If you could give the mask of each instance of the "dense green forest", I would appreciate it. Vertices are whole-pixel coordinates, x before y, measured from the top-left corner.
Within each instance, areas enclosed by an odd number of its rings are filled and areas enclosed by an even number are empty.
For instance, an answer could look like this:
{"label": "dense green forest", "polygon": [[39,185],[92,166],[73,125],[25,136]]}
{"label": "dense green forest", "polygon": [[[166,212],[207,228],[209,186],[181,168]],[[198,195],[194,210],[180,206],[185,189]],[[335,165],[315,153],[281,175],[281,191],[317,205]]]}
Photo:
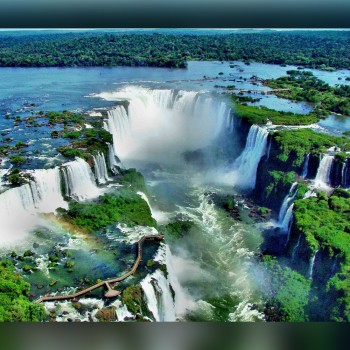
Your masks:
{"label": "dense green forest", "polygon": [[249,124],[265,124],[269,121],[276,125],[308,125],[317,122],[322,116],[317,113],[317,111],[313,111],[308,114],[297,114],[290,112],[278,111],[268,108],[264,106],[252,106],[235,102],[233,103],[234,111],[235,115],[243,119],[247,120]]}
{"label": "dense green forest", "polygon": [[316,110],[319,110],[332,112],[350,116],[350,86],[346,85],[342,85],[333,87],[324,82],[313,75],[312,72],[292,70],[287,72],[288,76],[281,77],[276,79],[266,80],[264,84],[274,89],[291,89],[287,90],[276,91],[275,94],[281,97],[299,101],[307,101],[315,104]]}
{"label": "dense green forest", "polygon": [[8,260],[2,260],[0,263],[0,322],[7,322],[30,321],[42,321],[45,315],[43,307],[41,305],[30,302],[27,296],[30,290],[30,284],[21,277],[19,273],[15,273],[13,265]]}
{"label": "dense green forest", "polygon": [[[340,271],[334,274],[327,282],[325,289],[320,289],[320,294],[324,294],[323,298],[313,300],[310,307],[315,307],[320,310],[324,309],[325,319],[330,315],[332,321],[349,321],[350,317],[349,313],[350,297],[349,274],[350,240],[349,231],[350,233],[349,221],[350,195],[346,190],[338,189],[329,197],[324,193],[318,193],[317,197],[313,197],[306,199],[296,201],[294,215],[295,221],[294,226],[298,233],[303,235],[314,253],[319,250],[327,251],[329,255],[340,262]],[[319,271],[318,279],[322,279],[322,272]],[[321,300],[327,300],[326,306]],[[323,272],[327,276],[327,270]]]}
{"label": "dense green forest", "polygon": [[0,66],[17,67],[39,67],[112,66],[121,65],[128,66],[151,66],[185,68],[188,60],[235,60],[254,61],[277,64],[290,64],[323,69],[336,68],[350,68],[350,33],[346,31],[332,32],[321,31],[313,33],[301,32],[255,33],[242,33],[222,35],[195,35],[133,34],[72,34],[53,34],[25,36],[0,36]]}

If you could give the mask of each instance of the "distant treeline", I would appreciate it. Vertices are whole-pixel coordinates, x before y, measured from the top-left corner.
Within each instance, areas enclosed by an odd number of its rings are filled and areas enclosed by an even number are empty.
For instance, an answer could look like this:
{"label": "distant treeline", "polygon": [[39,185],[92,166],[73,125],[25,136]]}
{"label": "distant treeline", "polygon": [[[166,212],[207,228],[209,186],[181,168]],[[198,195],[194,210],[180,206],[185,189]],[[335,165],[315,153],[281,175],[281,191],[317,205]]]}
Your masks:
{"label": "distant treeline", "polygon": [[123,66],[147,66],[185,68],[188,60],[214,60],[225,61],[242,60],[247,62],[254,61],[275,64],[289,64],[306,67],[325,69],[329,67],[340,68],[350,68],[350,31],[336,31],[330,32],[322,31],[316,32],[246,33],[221,35],[177,35],[151,34],[113,34],[91,33],[47,34],[24,36],[0,36],[0,66],[11,67],[50,67]]}

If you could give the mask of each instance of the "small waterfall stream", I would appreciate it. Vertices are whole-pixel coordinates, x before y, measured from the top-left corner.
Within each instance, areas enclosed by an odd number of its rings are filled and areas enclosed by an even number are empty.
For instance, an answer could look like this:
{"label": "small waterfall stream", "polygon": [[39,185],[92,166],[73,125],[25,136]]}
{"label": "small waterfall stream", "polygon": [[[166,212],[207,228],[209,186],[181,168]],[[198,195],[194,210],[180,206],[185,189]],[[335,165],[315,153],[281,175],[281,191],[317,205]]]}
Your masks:
{"label": "small waterfall stream", "polygon": [[293,248],[291,258],[293,262],[295,258],[295,256],[296,254],[300,244],[301,239],[301,235],[299,235],[296,245]]}
{"label": "small waterfall stream", "polygon": [[108,173],[104,155],[100,152],[98,152],[98,154],[94,156],[93,156],[95,175],[95,177],[99,185],[100,184],[104,184],[107,182],[111,180],[108,175]]}
{"label": "small waterfall stream", "polygon": [[304,161],[303,168],[302,172],[301,177],[305,179],[307,177],[308,173],[308,169],[309,163],[310,154],[309,152],[306,156]]}
{"label": "small waterfall stream", "polygon": [[308,275],[309,279],[313,279],[314,267],[317,255],[319,251],[319,248],[312,257],[311,256],[309,270]]}

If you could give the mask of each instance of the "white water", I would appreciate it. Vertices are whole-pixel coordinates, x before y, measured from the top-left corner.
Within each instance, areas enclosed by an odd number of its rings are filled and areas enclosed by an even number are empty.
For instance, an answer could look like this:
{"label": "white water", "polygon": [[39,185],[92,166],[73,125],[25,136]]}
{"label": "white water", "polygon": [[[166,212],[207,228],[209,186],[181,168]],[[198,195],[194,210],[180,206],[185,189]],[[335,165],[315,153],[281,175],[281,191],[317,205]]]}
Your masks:
{"label": "white water", "polygon": [[129,100],[128,114],[124,107],[120,105],[108,112],[107,127],[113,136],[114,152],[122,162],[133,160],[169,163],[173,163],[182,159],[183,152],[196,150],[208,146],[220,133],[230,116],[230,110],[223,102],[219,102],[206,94],[192,91],[152,90],[134,86],[112,93],[105,93],[97,95],[108,100]]}
{"label": "white water", "polygon": [[147,275],[145,279],[141,281],[141,285],[143,289],[148,308],[152,313],[155,321],[160,322],[170,322],[176,320],[175,312],[175,308],[174,301],[171,294],[169,281],[165,277],[162,271],[156,270],[153,274]]}
{"label": "white water", "polygon": [[84,200],[93,198],[98,196],[101,192],[97,187],[95,183],[95,179],[93,174],[89,165],[86,161],[82,159],[77,157],[75,160],[64,164],[62,167],[62,171],[65,183],[66,195],[74,199],[80,200]]}
{"label": "white water", "polygon": [[[169,246],[162,243],[154,259],[154,260],[162,264],[166,264],[168,274],[167,278],[175,293],[175,314],[177,319],[181,319],[188,311],[194,309],[196,305],[193,299],[190,295],[186,289],[184,289],[179,280],[177,275],[179,267],[182,263],[181,258],[177,257],[172,254]],[[186,270],[189,271],[189,269]]]}
{"label": "white water", "polygon": [[134,319],[135,317],[135,315],[134,315],[128,311],[128,310],[125,304],[124,306],[120,300],[116,300],[115,302],[111,303],[111,306],[113,306],[117,309],[116,310],[117,321],[122,322],[126,321],[126,319]]}
{"label": "white water", "polygon": [[294,182],[291,186],[291,187],[288,194],[287,194],[282,203],[279,213],[278,222],[279,226],[282,226],[284,221],[285,221],[285,217],[287,213],[288,209],[292,203],[296,195],[297,191],[295,190],[298,184],[298,182]]}
{"label": "white water", "polygon": [[316,252],[310,260],[310,264],[308,276],[311,280],[313,277],[314,267],[317,254],[318,254],[319,250],[316,251]]}
{"label": "white water", "polygon": [[306,178],[308,174],[308,167],[309,163],[310,153],[308,153],[305,158],[302,172],[301,176],[302,178]]}
{"label": "white water", "polygon": [[[194,190],[194,194],[198,195],[198,200],[195,200],[201,204],[196,208],[188,207],[180,207],[179,213],[187,216],[198,225],[204,237],[198,237],[199,242],[205,241],[205,246],[209,244],[208,248],[215,261],[215,267],[208,266],[206,260],[192,256],[191,250],[177,249],[171,254],[175,273],[182,287],[189,288],[194,284],[207,285],[206,293],[215,290],[214,295],[218,289],[226,293],[239,302],[230,311],[229,320],[233,321],[246,320],[252,321],[263,318],[262,314],[248,307],[256,301],[250,273],[254,266],[254,248],[248,244],[246,240],[253,232],[247,230],[246,226],[238,222],[231,222],[226,215],[220,212],[204,193],[207,189],[200,187]],[[210,308],[200,292],[190,293],[195,302],[195,313],[202,317]],[[258,241],[254,241],[253,245],[258,244]],[[218,277],[224,271],[224,276]],[[194,309],[193,305],[188,309]]]}
{"label": "white water", "polygon": [[168,217],[167,213],[158,210],[152,206],[151,205],[147,196],[144,192],[138,191],[137,194],[140,195],[143,200],[145,200],[148,205],[148,206],[150,209],[152,217],[156,220],[158,224],[166,223],[168,221]]}
{"label": "white water", "polygon": [[330,180],[330,174],[334,156],[332,156],[325,154],[322,159],[319,165],[315,180],[315,183],[316,187],[320,187],[320,188],[324,187],[328,187],[327,185],[329,184]]}
{"label": "white water", "polygon": [[341,183],[343,188],[347,188],[348,186],[347,180],[346,176],[348,171],[348,160],[347,160],[343,163],[342,174],[342,181]]}
{"label": "white water", "polygon": [[[280,225],[280,228],[282,232],[289,233],[290,226],[293,214],[294,203],[291,205],[290,205],[286,212],[285,216],[284,216],[283,220]],[[288,244],[288,241],[287,242]]]}
{"label": "white water", "polygon": [[32,193],[34,198],[35,206],[39,212],[53,212],[59,207],[67,209],[68,205],[64,199],[62,195],[61,186],[61,180],[60,171],[58,167],[52,169],[42,169],[34,170],[31,174],[34,179],[34,182],[30,182]]}
{"label": "white water", "polygon": [[230,176],[232,179],[232,184],[239,187],[243,189],[255,189],[257,171],[258,165],[262,156],[265,154],[267,141],[268,133],[267,129],[254,124],[250,128],[245,147],[242,153],[236,160],[233,166],[234,171]]}
{"label": "white water", "polygon": [[108,145],[108,154],[109,168],[112,172],[112,173],[116,174],[117,172],[115,168],[116,166],[120,166],[120,165],[117,161],[116,157],[115,156],[113,145],[109,144]]}
{"label": "white water", "polygon": [[158,235],[159,233],[156,228],[147,226],[138,226],[130,227],[125,224],[119,223],[116,226],[121,232],[123,235],[121,238],[120,233],[112,231],[107,231],[106,234],[108,238],[115,241],[126,242],[130,244],[133,244],[138,242],[142,237],[147,236],[151,236]]}
{"label": "white water", "polygon": [[40,224],[44,224],[43,220],[37,215],[40,213],[46,213],[53,212],[59,207],[67,208],[67,204],[64,200],[61,193],[61,186],[59,168],[44,170],[34,170],[31,174],[34,180],[19,187],[9,189],[0,195],[0,214],[1,228],[0,243],[1,245],[23,240],[26,236],[29,230]]}
{"label": "white water", "polygon": [[93,156],[95,175],[95,177],[99,185],[100,184],[104,184],[109,181],[111,180],[108,175],[108,173],[105,160],[104,154],[100,152],[95,156]]}

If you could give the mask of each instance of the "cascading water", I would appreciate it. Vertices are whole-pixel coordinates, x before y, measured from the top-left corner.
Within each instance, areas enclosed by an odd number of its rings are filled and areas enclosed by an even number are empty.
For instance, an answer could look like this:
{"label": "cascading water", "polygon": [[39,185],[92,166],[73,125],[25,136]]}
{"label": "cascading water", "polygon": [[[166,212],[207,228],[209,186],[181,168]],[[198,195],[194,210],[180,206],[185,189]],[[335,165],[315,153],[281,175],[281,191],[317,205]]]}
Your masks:
{"label": "cascading water", "polygon": [[117,160],[114,151],[113,145],[109,144],[108,145],[108,154],[109,168],[113,174],[117,174],[118,172],[116,168],[114,167],[118,166],[122,166],[121,165]]}
{"label": "cascading water", "polygon": [[325,154],[322,159],[319,165],[315,180],[315,183],[317,187],[327,187],[327,186],[330,182],[330,175],[333,162],[334,158],[335,157],[330,155],[326,154]]}
{"label": "cascading water", "polygon": [[267,141],[268,133],[267,129],[253,124],[250,128],[246,143],[245,148],[240,156],[236,160],[233,166],[234,170],[232,175],[233,177],[233,184],[241,188],[246,189],[254,189],[255,187],[258,164],[262,156],[265,154]]}
{"label": "cascading water", "polygon": [[122,104],[108,112],[108,117],[105,126],[113,136],[113,145],[115,154],[123,163],[132,160],[169,163],[174,163],[181,160],[184,152],[197,150],[208,146],[220,133],[227,125],[227,119],[231,117],[231,111],[224,102],[218,101],[207,94],[190,91],[154,90],[137,87],[128,87],[122,90],[103,97],[112,100],[129,100],[128,113]]}
{"label": "cascading water", "polygon": [[[293,212],[294,204],[291,204],[287,210],[282,222],[281,221],[280,227],[281,231],[287,233],[289,233],[290,226],[293,214]],[[287,242],[288,244],[288,240],[287,238]]]}
{"label": "cascading water", "polygon": [[283,227],[283,223],[285,222],[285,217],[289,208],[291,205],[297,193],[297,190],[296,190],[298,183],[296,182],[294,182],[291,187],[288,194],[287,195],[284,199],[279,213],[278,222],[279,226]]}
{"label": "cascading water", "polygon": [[34,212],[35,212],[35,204],[29,183],[18,187],[10,189],[0,195],[0,208],[1,228],[0,243],[5,244],[9,242],[23,239],[26,234],[26,230],[32,228],[36,223]]}
{"label": "cascading water", "polygon": [[36,170],[31,173],[33,180],[19,187],[13,188],[6,191],[0,195],[0,207],[1,229],[0,242],[3,243],[14,241],[19,241],[25,237],[28,231],[43,221],[36,214],[43,213],[53,212],[59,207],[67,208],[67,204],[64,200],[61,193],[61,185],[59,168],[43,170]]}
{"label": "cascading water", "polygon": [[310,261],[310,265],[308,275],[309,279],[313,279],[314,266],[315,264],[316,257],[319,251],[319,249],[318,249],[315,254],[311,257]]}
{"label": "cascading water", "polygon": [[[111,133],[113,137],[113,150],[114,155],[118,154],[118,155],[122,152],[121,147],[122,149],[123,142],[128,135],[130,128],[130,121],[124,106],[120,105],[113,109],[107,111],[108,118],[104,125],[107,131]],[[107,124],[107,129],[106,127]]]}
{"label": "cascading water", "polygon": [[309,152],[306,156],[304,161],[303,168],[302,172],[301,177],[305,179],[307,177],[308,173],[308,169],[309,163],[310,154]]}
{"label": "cascading water", "polygon": [[82,159],[78,157],[73,161],[66,163],[62,166],[62,170],[66,192],[66,196],[79,200],[83,200],[93,198],[98,196],[101,192],[97,187],[95,183],[95,179],[90,167],[88,163]]}
{"label": "cascading water", "polygon": [[341,184],[343,188],[348,188],[349,186],[348,171],[349,173],[348,165],[349,167],[349,161],[347,158],[343,164],[342,173],[342,180]]}
{"label": "cascading water", "polygon": [[176,320],[175,311],[174,301],[170,290],[170,286],[169,282],[165,277],[162,271],[157,270],[152,274],[147,276],[141,283],[145,296],[147,303],[148,309],[153,315],[155,321],[161,322],[166,321],[170,322]]}
{"label": "cascading water", "polygon": [[61,190],[61,180],[60,171],[58,167],[52,169],[42,169],[36,170],[31,174],[34,180],[35,181],[30,182],[30,185],[34,200],[35,206],[39,212],[54,212],[58,207],[67,208],[68,206],[67,202],[63,198]]}
{"label": "cascading water", "polygon": [[291,256],[293,262],[295,258],[295,256],[296,254],[300,244],[301,239],[301,235],[299,235],[297,242],[292,251],[292,255]]}
{"label": "cascading water", "polygon": [[100,184],[104,184],[109,181],[110,181],[110,179],[108,175],[106,164],[104,155],[100,152],[98,152],[98,154],[94,156],[93,156],[95,175],[95,177],[99,185]]}

